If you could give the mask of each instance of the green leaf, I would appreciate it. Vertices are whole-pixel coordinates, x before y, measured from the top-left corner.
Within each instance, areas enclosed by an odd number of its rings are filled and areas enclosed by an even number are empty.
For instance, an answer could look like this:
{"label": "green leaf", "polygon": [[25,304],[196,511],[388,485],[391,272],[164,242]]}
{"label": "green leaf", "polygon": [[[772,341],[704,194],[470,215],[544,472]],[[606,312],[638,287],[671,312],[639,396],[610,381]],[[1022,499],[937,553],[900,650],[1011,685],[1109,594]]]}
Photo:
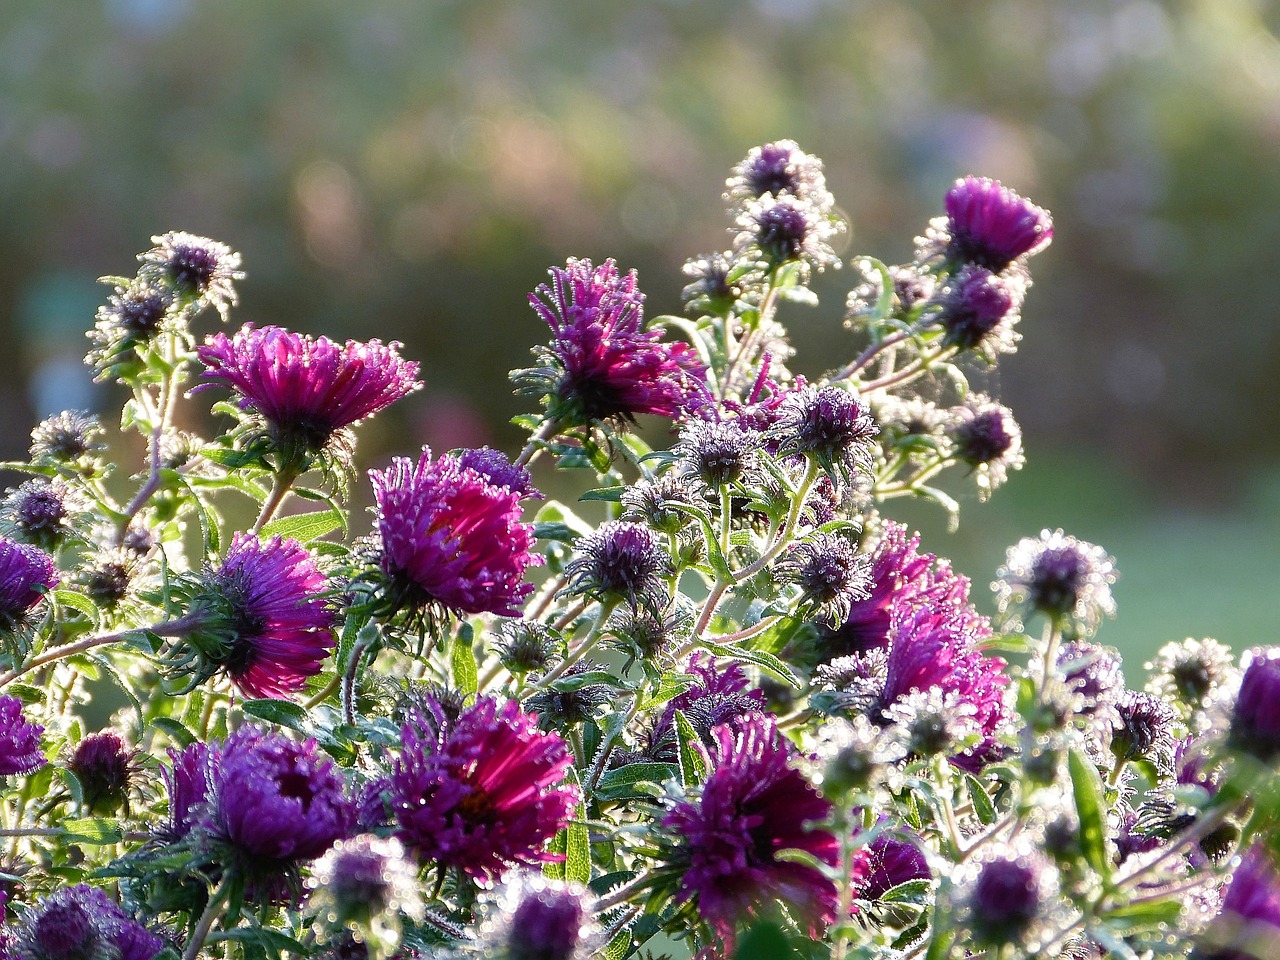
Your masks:
{"label": "green leaf", "polygon": [[682,711],[676,710],[674,715],[678,744],[679,769],[681,781],[686,789],[701,782],[705,779],[707,772],[707,762],[701,750],[701,739]]}
{"label": "green leaf", "polygon": [[242,711],[248,715],[281,726],[301,732],[305,731],[308,719],[308,713],[303,707],[290,701],[275,699],[256,699],[245,701],[241,706]]}
{"label": "green leaf", "polygon": [[169,717],[156,717],[151,722],[152,726],[160,730],[176,742],[179,746],[184,747],[188,746],[199,739],[191,729],[176,719]]}
{"label": "green leaf", "polygon": [[794,960],[795,954],[782,931],[777,925],[767,922],[761,922],[754,925],[742,939],[733,956],[733,960]]}
{"label": "green leaf", "polygon": [[[566,843],[565,880],[586,886],[591,880],[591,861],[590,838],[586,817],[584,801],[580,799],[575,818],[569,821],[566,827]],[[571,767],[569,779],[576,783],[578,778]]]}
{"label": "green leaf", "polygon": [[226,941],[236,941],[263,946],[276,955],[285,952],[303,955],[308,953],[307,948],[297,940],[279,932],[261,927],[244,927],[211,933],[205,943],[212,943]]}
{"label": "green leaf", "polygon": [[1069,754],[1068,763],[1077,815],[1079,822],[1081,844],[1086,861],[1104,880],[1110,872],[1110,862],[1106,852],[1101,781],[1095,765],[1077,749],[1072,749]]}
{"label": "green leaf", "polygon": [[475,632],[471,624],[464,622],[455,636],[450,655],[450,664],[455,686],[464,696],[467,702],[478,692],[479,674],[473,647]]}
{"label": "green leaf", "polygon": [[632,939],[631,930],[627,927],[618,931],[609,942],[604,951],[605,960],[622,960],[630,950]]}
{"label": "green leaf", "polygon": [[910,904],[920,906],[928,905],[932,900],[932,882],[927,879],[913,879],[896,885],[888,890],[879,898],[881,902]]}
{"label": "green leaf", "polygon": [[124,837],[124,832],[115,818],[94,817],[61,821],[62,838],[73,843],[96,845],[105,845],[119,843]]}
{"label": "green leaf", "polygon": [[983,825],[991,825],[997,819],[997,812],[984,786],[971,774],[965,773],[965,783],[974,806],[974,810],[978,818]]}
{"label": "green leaf", "polygon": [[264,525],[258,535],[265,540],[275,536],[288,537],[305,544],[324,536],[343,525],[343,518],[341,512],[331,509],[281,517]]}
{"label": "green leaf", "polygon": [[69,607],[85,615],[93,625],[95,630],[101,626],[101,615],[96,605],[85,595],[69,589],[57,589],[51,592],[55,602],[61,605]]}
{"label": "green leaf", "polygon": [[799,678],[784,662],[777,657],[764,651],[744,649],[740,647],[720,644],[705,640],[700,645],[715,654],[749,662],[755,664],[791,686],[798,689],[801,685]]}
{"label": "green leaf", "polygon": [[623,487],[617,486],[591,489],[587,491],[578,497],[578,501],[594,501],[621,502],[622,497]]}
{"label": "green leaf", "polygon": [[1105,919],[1107,926],[1122,935],[1149,929],[1159,929],[1173,926],[1177,924],[1184,908],[1183,901],[1174,897],[1167,899],[1128,904],[1106,912]]}
{"label": "green leaf", "polygon": [[[615,801],[624,799],[643,798],[654,796],[662,784],[680,773],[674,764],[649,762],[631,764],[607,772],[600,777],[594,792],[597,798],[604,801]],[[650,785],[650,789],[640,789],[641,784]]]}

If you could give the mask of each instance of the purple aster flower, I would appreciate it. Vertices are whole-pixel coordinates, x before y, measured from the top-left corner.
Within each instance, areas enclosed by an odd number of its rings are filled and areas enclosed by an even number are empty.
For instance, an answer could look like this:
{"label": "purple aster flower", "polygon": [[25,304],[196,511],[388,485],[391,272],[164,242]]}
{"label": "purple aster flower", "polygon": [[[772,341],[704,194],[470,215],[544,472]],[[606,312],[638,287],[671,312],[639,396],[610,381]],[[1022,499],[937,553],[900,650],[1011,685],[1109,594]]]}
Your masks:
{"label": "purple aster flower", "polygon": [[136,348],[158,336],[170,317],[175,298],[166,286],[142,279],[125,286],[117,286],[105,305],[98,309],[95,326],[88,335],[93,344],[85,360],[104,376],[112,372],[119,374],[140,372],[142,364]]}
{"label": "purple aster flower", "polygon": [[181,634],[190,648],[180,651],[179,666],[189,668],[189,660],[199,660],[193,669],[198,683],[220,670],[226,673],[239,690],[249,697],[283,697],[302,689],[307,679],[319,673],[334,644],[332,629],[334,614],[325,593],[328,583],[311,553],[295,540],[276,537],[264,542],[252,534],[237,533],[220,568],[206,572],[195,585],[187,588],[196,625]]}
{"label": "purple aster flower", "polygon": [[495,879],[511,864],[536,864],[557,859],[543,847],[569,819],[579,799],[578,789],[564,779],[573,755],[557,733],[539,731],[536,717],[523,712],[514,700],[500,706],[493,697],[481,697],[451,724],[439,725],[422,716],[403,727],[403,746],[388,784],[397,836],[422,864],[437,862],[448,868],[457,868],[473,878]]}
{"label": "purple aster flower", "polygon": [[1006,562],[997,573],[998,579],[994,585],[998,609],[1015,623],[1021,613],[1041,613],[1073,636],[1095,632],[1104,615],[1113,616],[1116,610],[1110,587],[1115,580],[1114,560],[1100,547],[1046,528],[1037,539],[1025,538],[1009,549]]}
{"label": "purple aster flower", "polygon": [[458,460],[462,466],[473,470],[487,478],[493,485],[504,488],[521,497],[540,498],[540,494],[533,485],[531,475],[527,469],[513,464],[504,452],[485,447],[477,449],[466,449],[457,454]]}
{"label": "purple aster flower", "polygon": [[38,548],[0,536],[0,631],[13,632],[26,621],[28,613],[41,599],[46,591],[56,586],[60,578],[53,559]]}
{"label": "purple aster flower", "polygon": [[175,231],[151,238],[156,247],[138,256],[142,266],[138,274],[141,280],[161,284],[188,304],[202,299],[214,307],[225,321],[230,306],[237,304],[237,297],[233,282],[245,276],[239,269],[241,256],[223,243],[188,233]]}
{"label": "purple aster flower", "polygon": [[721,954],[732,952],[736,925],[783,902],[805,927],[814,939],[835,919],[836,886],[821,870],[805,862],[779,857],[787,851],[799,850],[822,863],[834,866],[839,857],[837,840],[829,831],[812,825],[828,818],[832,806],[790,763],[790,749],[771,717],[759,715],[746,719],[736,734],[728,725],[714,728],[713,768],[696,799],[678,802],[662,822],[678,838],[670,856],[672,867],[680,871],[677,901],[695,900],[699,914],[721,941]]}
{"label": "purple aster flower", "polygon": [[1168,703],[1148,693],[1126,691],[1116,704],[1116,716],[1111,743],[1112,753],[1122,761],[1148,757],[1162,766],[1168,766],[1172,761],[1177,739],[1174,734],[1174,727],[1178,720],[1178,714]]}
{"label": "purple aster flower", "polygon": [[956,182],[946,195],[945,202],[950,240],[948,255],[951,260],[972,262],[997,272],[1017,259],[1037,253],[1049,244],[1053,235],[1052,221],[1049,213],[996,181],[986,178],[970,176]]}
{"label": "purple aster flower", "polygon": [[868,469],[874,456],[873,442],[879,430],[864,400],[837,386],[828,385],[823,387],[808,386],[789,393],[782,402],[777,420],[767,435],[778,444],[777,453],[782,456],[799,455],[810,457],[829,474],[839,474],[847,480],[856,469]]}
{"label": "purple aster flower", "polygon": [[128,794],[132,779],[139,771],[136,754],[116,732],[108,730],[88,735],[78,743],[67,765],[81,786],[84,808],[94,814],[111,814],[127,804]]}
{"label": "purple aster flower", "polygon": [[953,572],[949,564],[930,553],[919,553],[919,534],[908,535],[906,527],[888,520],[884,525],[878,542],[872,552],[867,597],[854,601],[843,624],[823,637],[821,647],[824,660],[888,647],[891,614],[895,606],[927,604],[935,608],[947,607],[963,617],[965,630],[977,639],[990,634],[989,624],[968,602],[969,580]]}
{"label": "purple aster flower", "polygon": [[218,332],[196,351],[205,368],[203,386],[218,384],[231,388],[241,396],[240,407],[254,411],[267,422],[272,439],[284,450],[287,458],[321,451],[337,432],[367,418],[422,386],[416,378],[419,364],[400,358],[397,341],[384,346],[380,341],[336,343],[323,336],[315,339],[271,326],[256,329],[248,323],[230,339]]}
{"label": "purple aster flower", "polygon": [[164,940],[131,918],[101,890],[82,884],[60,889],[43,899],[24,916],[15,936],[15,954],[29,960],[152,960],[164,947]]}
{"label": "purple aster flower", "polygon": [[1280,874],[1265,845],[1260,843],[1249,849],[1236,869],[1223,899],[1220,913],[1201,936],[1192,956],[1196,960],[1253,960],[1270,955],[1280,934]]}
{"label": "purple aster flower", "polygon": [[751,688],[749,679],[738,663],[730,661],[721,669],[713,657],[696,652],[689,660],[685,673],[694,677],[694,682],[680,694],[668,701],[659,719],[651,729],[646,759],[662,762],[675,762],[677,758],[675,711],[681,711],[708,748],[714,748],[716,742],[712,732],[716,727],[725,726],[738,733],[747,719],[765,711],[766,699],[763,691]]}
{"label": "purple aster flower", "polygon": [[605,942],[597,917],[593,895],[580,885],[552,880],[534,872],[521,871],[512,875],[491,892],[482,895],[477,910],[479,922],[477,955],[490,960],[590,960],[602,955]]}
{"label": "purple aster flower", "polygon": [[925,605],[895,607],[891,616],[885,682],[878,702],[883,712],[913,691],[926,692],[935,688],[944,695],[953,694],[959,702],[973,708],[972,720],[980,729],[982,738],[978,745],[952,758],[953,763],[972,771],[1000,754],[996,736],[1007,715],[1005,692],[1009,682],[1004,659],[988,656],[973,648],[974,637],[969,633],[966,618],[947,608],[935,609]]}
{"label": "purple aster flower", "polygon": [[425,447],[417,464],[405,458],[395,458],[388,469],[369,471],[377,505],[377,531],[381,545],[381,568],[388,581],[387,606],[393,610],[407,607],[419,614],[433,607],[456,614],[493,613],[504,616],[520,616],[524,601],[534,588],[523,580],[527,568],[541,562],[541,558],[531,553],[534,543],[532,526],[520,521],[522,492],[492,481],[488,475],[447,454],[432,462],[430,449]]}
{"label": "purple aster flower", "polygon": [[728,279],[736,265],[732,254],[727,252],[707,255],[690,259],[683,265],[682,272],[691,281],[682,289],[681,297],[690,311],[706,308],[711,309],[722,308],[736,300],[742,290]]}
{"label": "purple aster flower", "polygon": [[801,592],[797,614],[835,624],[843,623],[848,616],[853,603],[867,599],[871,560],[865,555],[859,555],[855,546],[846,536],[817,532],[798,544],[775,565],[775,576],[780,580],[797,584]]}
{"label": "purple aster flower", "polygon": [[859,849],[855,854],[851,871],[854,897],[863,900],[877,900],[894,887],[912,880],[932,878],[925,855],[917,843],[889,833],[881,833],[868,845]]}
{"label": "purple aster flower", "polygon": [[811,202],[821,210],[829,210],[834,204],[834,199],[827,188],[821,160],[802,151],[794,141],[785,139],[752,148],[744,160],[735,166],[726,184],[725,201],[735,208],[747,201],[754,200],[767,195],[777,197],[786,195]]}
{"label": "purple aster flower", "polygon": [[44,730],[43,726],[28,722],[22,712],[22,703],[18,698],[8,695],[0,695],[0,776],[29,773],[41,767],[47,762],[40,748],[40,738]]}
{"label": "purple aster flower", "polygon": [[607,603],[627,602],[632,608],[643,607],[657,615],[666,604],[669,592],[666,578],[671,575],[672,564],[660,537],[646,526],[628,521],[608,521],[593,533],[581,537],[575,545],[575,556],[566,566],[567,590]]}
{"label": "purple aster flower", "polygon": [[1236,749],[1251,754],[1264,762],[1269,762],[1280,755],[1280,647],[1251,649],[1246,655],[1242,681],[1231,715],[1228,743]]}
{"label": "purple aster flower", "polygon": [[967,264],[955,274],[940,296],[937,321],[944,330],[944,342],[961,350],[978,350],[992,361],[1000,354],[1014,352],[1020,336],[1014,329],[1029,280],[1021,273],[995,274],[982,267]]}
{"label": "purple aster flower", "polygon": [[977,943],[994,946],[1013,944],[1031,946],[1053,907],[1057,889],[1057,871],[1038,850],[1009,848],[993,851],[975,863],[964,887],[963,913],[967,924]]}
{"label": "purple aster flower", "polygon": [[672,419],[707,402],[706,369],[689,343],[662,343],[660,334],[643,329],[643,296],[637,288],[635,271],[621,277],[612,259],[595,268],[589,260],[570,259],[564,269],[551,268],[551,285],[540,285],[529,298],[531,306],[556,334],[552,345],[535,350],[544,366],[519,372],[515,379],[527,393],[551,397],[548,413],[562,429],[613,418],[629,420],[638,414],[650,414]]}
{"label": "purple aster flower", "polygon": [[169,748],[170,766],[160,766],[166,783],[169,805],[168,819],[156,835],[165,842],[177,842],[185,839],[204,818],[206,804],[213,788],[214,775],[221,760],[221,752],[203,743],[194,742],[180,751]]}
{"label": "purple aster flower", "polygon": [[355,824],[355,804],[346,796],[344,780],[332,760],[323,754],[314,740],[297,743],[280,734],[246,724],[215,749],[219,756],[211,771],[211,788],[201,828],[217,843],[225,844],[233,865],[242,870],[252,887],[277,899],[299,865],[320,856],[337,841],[350,835]]}

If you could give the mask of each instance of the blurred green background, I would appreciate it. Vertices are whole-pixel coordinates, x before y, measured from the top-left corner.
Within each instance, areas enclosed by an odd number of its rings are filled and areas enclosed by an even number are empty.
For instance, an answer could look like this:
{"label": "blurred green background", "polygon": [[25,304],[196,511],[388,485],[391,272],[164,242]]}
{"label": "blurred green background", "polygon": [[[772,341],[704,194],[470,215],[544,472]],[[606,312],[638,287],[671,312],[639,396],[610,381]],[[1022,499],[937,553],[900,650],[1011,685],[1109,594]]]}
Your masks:
{"label": "blurred green background", "polygon": [[[1031,464],[984,506],[970,495],[956,535],[932,509],[908,510],[927,542],[985,587],[1010,542],[1058,525],[1117,556],[1119,617],[1100,636],[1139,660],[1167,639],[1210,634],[1237,647],[1276,641],[1278,399],[1280,270],[1280,10],[1268,0],[941,0],[915,3],[874,0],[371,0],[10,0],[0,5],[0,332],[14,371],[0,382],[0,456],[22,456],[33,419],[68,406],[110,410],[120,398],[79,365],[105,273],[130,274],[150,235],[175,228],[215,237],[242,252],[248,276],[235,319],[342,337],[400,339],[422,366],[427,389],[363,430],[364,466],[416,447],[520,443],[506,419],[522,410],[503,378],[546,333],[524,301],[549,266],[575,255],[637,267],[652,315],[677,310],[683,260],[726,244],[720,192],[728,169],[756,143],[788,136],[825,160],[829,184],[854,226],[845,257],[864,252],[901,262],[953,178],[971,172],[997,177],[1054,211],[1055,243],[1035,261],[1020,350],[987,382],[1019,415]],[[817,375],[855,348],[840,323],[851,270],[821,277],[822,306],[785,315],[800,351],[794,369]]]}

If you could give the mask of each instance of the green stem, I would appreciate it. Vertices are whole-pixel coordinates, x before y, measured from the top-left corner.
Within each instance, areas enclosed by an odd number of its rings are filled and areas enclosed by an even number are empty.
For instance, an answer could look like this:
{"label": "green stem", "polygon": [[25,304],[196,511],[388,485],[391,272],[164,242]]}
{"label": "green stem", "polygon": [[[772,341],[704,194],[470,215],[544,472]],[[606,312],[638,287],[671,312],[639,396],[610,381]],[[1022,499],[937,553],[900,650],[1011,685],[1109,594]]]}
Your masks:
{"label": "green stem", "polygon": [[175,636],[180,635],[201,622],[201,617],[194,615],[156,625],[133,628],[109,634],[90,637],[73,643],[57,647],[34,658],[25,664],[10,671],[0,677],[0,689],[27,673],[54,662],[95,648],[122,640],[134,635],[148,632],[163,636]]}
{"label": "green stem", "polygon": [[559,427],[559,420],[554,417],[548,417],[542,423],[513,463],[517,467],[523,467],[529,465],[543,449],[543,444],[557,434]]}
{"label": "green stem", "polygon": [[295,467],[285,466],[273,475],[273,485],[257,519],[249,531],[256,536],[270,520],[281,504],[299,475],[299,470]]}
{"label": "green stem", "polygon": [[228,885],[225,879],[211,897],[193,932],[183,956],[183,960],[195,960],[219,915],[227,897]]}
{"label": "green stem", "polygon": [[597,617],[588,634],[580,644],[569,652],[568,656],[540,678],[532,685],[535,689],[544,690],[589,652],[601,638],[604,625],[617,605],[617,600],[602,603]]}
{"label": "green stem", "polygon": [[771,546],[756,561],[733,574],[733,579],[736,583],[748,578],[763,569],[785,549],[795,538],[799,524],[799,520],[809,492],[819,473],[819,465],[811,459],[806,473],[795,495],[783,527]]}

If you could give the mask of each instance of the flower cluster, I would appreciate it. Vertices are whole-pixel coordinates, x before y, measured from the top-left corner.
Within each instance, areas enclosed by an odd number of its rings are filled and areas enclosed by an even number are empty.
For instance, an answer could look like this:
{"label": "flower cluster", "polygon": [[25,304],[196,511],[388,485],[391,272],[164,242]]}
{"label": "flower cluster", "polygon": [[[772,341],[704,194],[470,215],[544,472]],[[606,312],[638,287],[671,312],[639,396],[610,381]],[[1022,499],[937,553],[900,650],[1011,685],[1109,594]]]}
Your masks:
{"label": "flower cluster", "polygon": [[[397,343],[338,341],[249,324],[224,334],[199,328],[206,312],[226,322],[239,301],[240,256],[219,242],[176,231],[156,237],[133,278],[108,277],[87,363],[129,395],[118,438],[101,425],[118,419],[67,410],[35,427],[24,477],[0,495],[0,909],[0,959],[145,960],[218,954],[336,960],[640,958],[664,950],[708,960],[744,955],[875,960],[1045,957],[1234,960],[1272,956],[1279,929],[1280,647],[1256,646],[1239,657],[1213,638],[1176,639],[1159,648],[1142,683],[1107,641],[1116,561],[1101,547],[1050,529],[1013,545],[993,584],[993,618],[934,544],[893,518],[900,497],[932,503],[957,520],[962,501],[996,496],[1025,460],[1022,429],[1000,398],[967,389],[973,363],[1003,363],[1018,343],[1032,260],[1054,235],[1049,213],[993,179],[956,181],[906,264],[860,258],[845,320],[859,351],[818,378],[794,376],[784,318],[814,297],[811,276],[842,265],[836,243],[847,233],[819,160],[788,139],[756,146],[728,175],[726,248],[690,259],[681,316],[646,324],[635,273],[572,258],[529,298],[552,337],[512,379],[533,408],[513,421],[530,436],[516,456],[489,447],[395,457],[360,474],[356,430],[420,388],[419,369]],[[216,438],[177,429],[203,420],[182,405],[208,387],[231,391],[213,410],[232,424]],[[352,521],[356,500],[373,502],[373,523]]]}

